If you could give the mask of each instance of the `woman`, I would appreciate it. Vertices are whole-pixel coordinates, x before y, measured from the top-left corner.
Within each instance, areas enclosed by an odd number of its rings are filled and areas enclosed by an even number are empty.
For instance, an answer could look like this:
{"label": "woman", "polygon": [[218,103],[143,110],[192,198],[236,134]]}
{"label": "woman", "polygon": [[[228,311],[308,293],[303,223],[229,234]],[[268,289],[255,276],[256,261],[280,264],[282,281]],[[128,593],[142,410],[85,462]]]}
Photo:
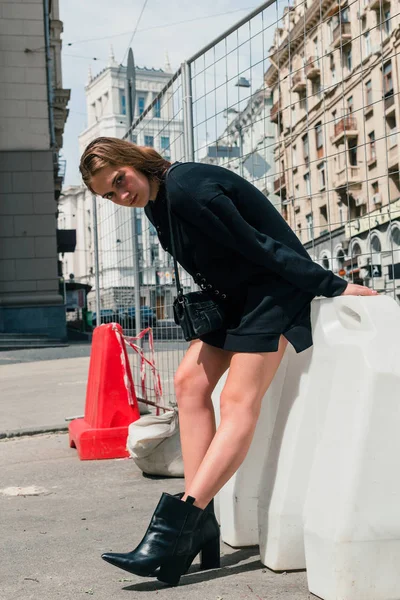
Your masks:
{"label": "woman", "polygon": [[[146,215],[156,228],[160,243],[167,252],[171,251],[167,198],[168,193],[177,260],[193,277],[196,282],[208,290],[223,309],[225,316],[224,326],[191,343],[175,375],[175,390],[179,410],[180,428],[185,477],[185,492],[176,496],[163,494],[143,540],[134,551],[124,554],[109,553],[102,556],[105,560],[132,573],[144,576],[156,575],[159,580],[174,585],[200,551],[202,568],[219,567],[219,530],[213,511],[212,499],[243,462],[251,443],[263,398],[278,368],[289,341],[299,353],[312,345],[310,303],[315,296],[372,295],[376,293],[365,287],[349,283],[313,262],[292,230],[261,192],[244,179],[224,168],[196,163],[176,163],[172,166],[152,148],[140,147],[116,138],[98,138],[89,144],[81,159],[80,170],[85,183],[91,191],[121,206],[144,208]],[[221,395],[221,421],[217,432],[211,398],[214,387],[228,367],[229,373]]]}

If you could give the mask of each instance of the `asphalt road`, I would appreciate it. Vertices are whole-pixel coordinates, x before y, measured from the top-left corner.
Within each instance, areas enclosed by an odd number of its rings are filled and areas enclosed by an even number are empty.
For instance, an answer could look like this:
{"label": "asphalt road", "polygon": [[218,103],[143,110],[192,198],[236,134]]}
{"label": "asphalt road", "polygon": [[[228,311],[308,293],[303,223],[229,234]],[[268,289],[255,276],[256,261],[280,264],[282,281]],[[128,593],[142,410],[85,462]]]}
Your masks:
{"label": "asphalt road", "polygon": [[198,557],[177,588],[167,587],[153,578],[140,578],[105,563],[99,556],[106,551],[126,552],[133,549],[142,537],[162,492],[176,493],[183,490],[183,479],[146,478],[131,460],[80,461],[75,450],[68,448],[68,435],[58,434],[22,438],[0,441],[0,513],[2,552],[0,564],[0,600],[76,600],[90,598],[97,600],[254,600],[310,600],[305,572],[275,573],[261,564],[257,547],[234,549],[221,543],[221,568],[203,572],[199,570]]}
{"label": "asphalt road", "polygon": [[[57,360],[71,358],[89,357],[91,348],[90,342],[71,342],[69,346],[56,348],[46,348],[0,351],[0,365],[35,362],[40,361]],[[163,351],[179,350],[183,352],[187,345],[185,341],[155,341],[155,347],[156,351]],[[144,348],[146,351],[147,345]]]}

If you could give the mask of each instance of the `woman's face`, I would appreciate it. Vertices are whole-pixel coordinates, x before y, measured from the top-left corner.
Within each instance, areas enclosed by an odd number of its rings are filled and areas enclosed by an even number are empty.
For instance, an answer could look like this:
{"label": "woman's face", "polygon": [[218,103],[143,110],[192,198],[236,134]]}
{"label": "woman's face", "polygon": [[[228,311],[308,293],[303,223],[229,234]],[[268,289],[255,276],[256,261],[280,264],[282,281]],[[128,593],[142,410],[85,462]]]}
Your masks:
{"label": "woman's face", "polygon": [[128,166],[119,167],[109,166],[102,169],[92,177],[90,183],[92,188],[96,194],[110,200],[118,205],[129,207],[144,208],[150,200],[154,200],[157,194],[159,185],[153,181],[150,182],[146,176],[132,167]]}

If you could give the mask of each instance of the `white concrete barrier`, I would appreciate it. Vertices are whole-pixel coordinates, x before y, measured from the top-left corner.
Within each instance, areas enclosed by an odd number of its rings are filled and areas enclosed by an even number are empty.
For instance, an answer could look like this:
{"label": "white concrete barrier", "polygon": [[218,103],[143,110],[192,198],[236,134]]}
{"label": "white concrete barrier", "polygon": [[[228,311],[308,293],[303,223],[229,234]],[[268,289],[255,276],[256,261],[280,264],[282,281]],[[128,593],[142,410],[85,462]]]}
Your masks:
{"label": "white concrete barrier", "polygon": [[[215,504],[216,514],[221,527],[221,535],[224,542],[234,547],[258,545],[258,519],[257,515],[258,497],[258,489],[264,462],[267,455],[280,397],[285,377],[287,362],[286,351],[285,356],[281,363],[270,389],[263,401],[263,405],[251,446],[244,462],[241,467],[215,498]],[[219,397],[227,376],[223,375],[213,395],[217,424],[220,418],[219,407]]]}
{"label": "white concrete barrier", "polygon": [[326,600],[392,600],[400,598],[400,314],[399,307],[390,297],[352,298],[336,300],[330,311],[336,308],[337,321],[327,328],[325,319],[321,319],[321,326],[336,358],[333,368],[334,372],[325,422],[322,428],[311,474],[305,508],[305,544],[307,571],[310,591]]}
{"label": "white concrete barrier", "polygon": [[[400,597],[400,579],[396,570],[400,562],[400,481],[397,475],[400,470],[400,348],[398,342],[400,331],[399,306],[390,298],[382,296],[373,298],[347,297],[314,300],[312,307],[314,347],[298,355],[289,346],[274,382],[265,397],[255,436],[247,458],[237,473],[219,494],[221,532],[223,541],[235,547],[259,543],[262,563],[275,570],[307,568],[310,590],[326,600],[392,600]],[[223,380],[213,396],[216,408]]]}

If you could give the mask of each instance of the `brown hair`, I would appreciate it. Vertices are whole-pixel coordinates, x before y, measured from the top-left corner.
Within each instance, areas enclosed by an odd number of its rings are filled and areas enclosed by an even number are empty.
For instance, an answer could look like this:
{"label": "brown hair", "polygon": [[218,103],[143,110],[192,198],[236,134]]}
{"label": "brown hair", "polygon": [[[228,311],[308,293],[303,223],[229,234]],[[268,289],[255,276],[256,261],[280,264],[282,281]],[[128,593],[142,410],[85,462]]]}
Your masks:
{"label": "brown hair", "polygon": [[161,181],[164,173],[171,163],[164,159],[157,151],[150,147],[144,147],[138,146],[128,141],[117,138],[107,137],[99,137],[88,144],[81,158],[79,168],[85,185],[93,192],[90,183],[93,176],[103,168],[109,166],[121,167],[122,166],[130,166],[141,172],[150,180]]}

